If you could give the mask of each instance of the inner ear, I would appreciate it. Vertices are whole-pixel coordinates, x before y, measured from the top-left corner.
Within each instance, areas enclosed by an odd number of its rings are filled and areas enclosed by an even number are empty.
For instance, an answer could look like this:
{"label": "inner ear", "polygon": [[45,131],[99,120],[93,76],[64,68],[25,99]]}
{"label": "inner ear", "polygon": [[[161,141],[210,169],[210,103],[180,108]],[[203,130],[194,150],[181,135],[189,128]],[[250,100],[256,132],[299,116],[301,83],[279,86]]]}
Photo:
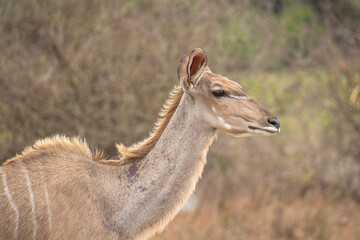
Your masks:
{"label": "inner ear", "polygon": [[178,75],[180,82],[183,87],[184,91],[189,91],[193,88],[192,87],[196,86],[197,81],[200,79],[207,65],[207,56],[205,52],[201,49],[199,48],[195,48],[190,54],[185,56],[181,59],[180,64],[178,68]]}
{"label": "inner ear", "polygon": [[191,64],[190,69],[190,77],[191,77],[196,74],[199,69],[203,66],[206,60],[206,56],[203,54],[201,53],[195,56],[194,57]]}

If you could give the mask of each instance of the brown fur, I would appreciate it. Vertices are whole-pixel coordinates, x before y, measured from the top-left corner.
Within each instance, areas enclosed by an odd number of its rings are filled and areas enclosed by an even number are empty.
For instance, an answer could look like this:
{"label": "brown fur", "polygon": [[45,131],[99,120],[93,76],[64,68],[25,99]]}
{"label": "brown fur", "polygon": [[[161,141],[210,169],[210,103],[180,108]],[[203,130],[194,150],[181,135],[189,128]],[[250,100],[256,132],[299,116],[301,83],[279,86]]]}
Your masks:
{"label": "brown fur", "polygon": [[13,158],[6,161],[3,165],[9,164],[15,161],[20,161],[23,159],[27,159],[32,160],[31,156],[37,153],[47,153],[51,155],[76,155],[85,157],[89,159],[98,160],[103,159],[103,154],[101,150],[94,149],[92,152],[92,148],[87,144],[85,140],[82,140],[76,137],[70,138],[60,135],[55,135],[57,136],[50,137],[40,140],[36,141],[33,146],[27,147],[25,149],[21,154],[16,156]]}
{"label": "brown fur", "polygon": [[[178,72],[181,87],[177,85],[171,93],[149,138],[131,147],[118,146],[122,159],[104,160],[100,151],[92,150],[86,142],[75,138],[70,139],[63,136],[57,136],[38,141],[31,147],[26,148],[24,152],[7,161],[0,169],[0,240],[23,239],[147,239],[163,229],[178,213],[194,190],[206,162],[206,154],[218,129],[237,136],[252,135],[269,135],[279,131],[279,127],[275,128],[268,120],[275,117],[244,93],[240,85],[217,74],[213,74],[207,66],[207,55],[200,49],[195,49],[181,60]],[[212,91],[220,88],[226,90],[227,96],[219,98],[214,96]]]}

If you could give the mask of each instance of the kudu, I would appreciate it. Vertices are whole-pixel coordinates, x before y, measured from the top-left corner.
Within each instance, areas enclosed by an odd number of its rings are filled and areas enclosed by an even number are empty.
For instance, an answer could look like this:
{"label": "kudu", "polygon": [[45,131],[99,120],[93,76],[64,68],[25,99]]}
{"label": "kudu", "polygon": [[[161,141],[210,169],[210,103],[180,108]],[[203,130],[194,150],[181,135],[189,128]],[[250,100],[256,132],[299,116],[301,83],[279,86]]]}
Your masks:
{"label": "kudu", "polygon": [[112,160],[105,160],[85,143],[77,138],[69,138],[58,136],[39,141],[19,155],[5,162],[0,171],[0,239],[147,239],[163,229],[181,209],[193,191],[202,173],[206,160],[207,151],[213,140],[217,130],[221,130],[235,136],[270,135],[280,131],[280,121],[247,95],[239,84],[213,72],[207,67],[207,56],[202,49],[194,49],[191,53],[182,58],[178,70],[180,85],[175,87],[165,105],[150,137],[131,147],[118,146],[122,158]]}

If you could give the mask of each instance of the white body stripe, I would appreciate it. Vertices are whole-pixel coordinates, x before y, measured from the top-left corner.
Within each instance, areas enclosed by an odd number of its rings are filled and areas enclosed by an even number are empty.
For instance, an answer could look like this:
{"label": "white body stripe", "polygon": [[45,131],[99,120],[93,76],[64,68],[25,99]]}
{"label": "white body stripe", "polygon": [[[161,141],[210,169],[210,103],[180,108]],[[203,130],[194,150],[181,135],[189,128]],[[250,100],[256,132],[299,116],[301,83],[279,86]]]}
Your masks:
{"label": "white body stripe", "polygon": [[15,213],[15,222],[14,239],[18,238],[17,237],[19,225],[19,211],[17,206],[12,199],[8,186],[6,176],[4,171],[0,168],[0,172],[2,176],[4,187],[4,191],[7,197],[11,207]]}
{"label": "white body stripe", "polygon": [[47,206],[48,216],[49,230],[49,234],[51,231],[52,222],[51,211],[50,206],[48,193],[47,188],[46,182],[44,180],[44,189]]}
{"label": "white body stripe", "polygon": [[33,192],[31,187],[31,183],[29,177],[28,172],[24,165],[22,165],[22,168],[25,175],[27,186],[27,188],[29,192],[31,207],[32,212],[33,228],[33,234],[32,238],[35,239],[37,230],[37,224],[35,216],[35,204]]}

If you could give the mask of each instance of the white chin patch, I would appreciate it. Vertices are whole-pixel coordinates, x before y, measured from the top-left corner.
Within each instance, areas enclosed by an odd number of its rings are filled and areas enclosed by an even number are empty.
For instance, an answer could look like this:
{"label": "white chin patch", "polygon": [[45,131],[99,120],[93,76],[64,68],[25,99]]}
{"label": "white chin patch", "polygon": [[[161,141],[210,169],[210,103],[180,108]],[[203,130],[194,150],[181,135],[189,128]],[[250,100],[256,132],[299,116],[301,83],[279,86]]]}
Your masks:
{"label": "white chin patch", "polygon": [[267,130],[271,132],[280,132],[280,129],[273,127],[265,127],[261,129]]}
{"label": "white chin patch", "polygon": [[232,128],[230,124],[226,123],[225,122],[224,127],[227,129],[231,129]]}
{"label": "white chin patch", "polygon": [[271,134],[271,132],[265,130],[259,129],[253,129],[252,131],[256,133],[268,135],[269,134]]}
{"label": "white chin patch", "polygon": [[270,135],[276,133],[280,131],[281,130],[274,127],[265,127],[261,129],[251,129],[252,132],[259,134],[266,135]]}

